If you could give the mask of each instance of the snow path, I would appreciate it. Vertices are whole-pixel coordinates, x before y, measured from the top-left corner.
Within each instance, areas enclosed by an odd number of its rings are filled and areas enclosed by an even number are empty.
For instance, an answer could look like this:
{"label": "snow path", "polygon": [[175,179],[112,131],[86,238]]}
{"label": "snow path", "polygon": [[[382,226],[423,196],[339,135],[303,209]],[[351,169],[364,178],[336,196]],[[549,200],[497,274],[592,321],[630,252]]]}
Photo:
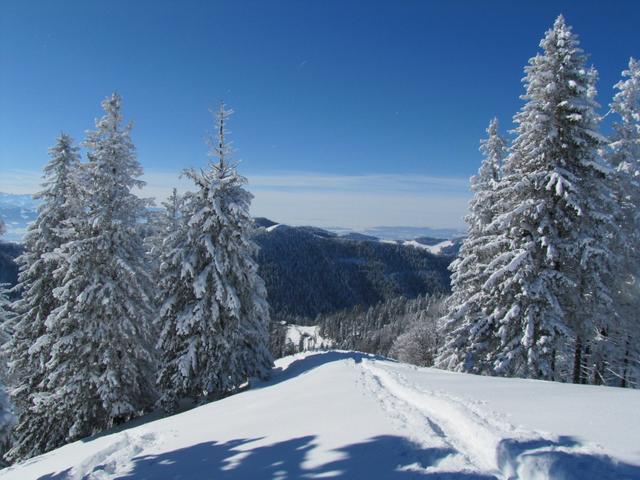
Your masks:
{"label": "snow path", "polygon": [[[46,454],[0,471],[0,480],[212,479],[237,480],[351,479],[510,480],[516,479],[599,480],[640,479],[640,442],[638,409],[640,392],[602,387],[587,388],[546,382],[480,377],[415,367],[356,352],[306,352],[277,360],[273,379],[241,393],[186,412],[70,444]],[[605,420],[589,421],[590,408]]]}
{"label": "snow path", "polygon": [[[501,479],[572,479],[593,478],[604,479],[639,478],[640,471],[633,468],[608,471],[607,463],[616,464],[599,446],[587,443],[583,444],[574,439],[515,427],[499,414],[481,409],[473,402],[452,396],[446,393],[426,390],[410,382],[391,364],[364,360],[362,366],[371,389],[375,392],[393,416],[405,417],[406,426],[412,433],[413,440],[424,445],[432,443],[434,433],[452,448],[451,456],[461,457],[468,462],[470,468],[464,468],[461,472],[467,471],[480,472]],[[458,459],[452,463],[461,465]]]}
{"label": "snow path", "polygon": [[461,471],[479,471],[486,470],[485,465],[480,465],[475,461],[452,441],[438,423],[427,412],[420,403],[413,400],[411,391],[390,379],[386,373],[374,367],[369,361],[361,365],[365,388],[375,395],[382,405],[387,414],[398,423],[400,428],[416,443],[426,448],[439,448],[447,455],[434,466],[437,468],[427,468],[426,471],[432,471],[442,468],[452,467]]}
{"label": "snow path", "polygon": [[[494,439],[489,429],[479,428],[468,412],[462,412],[449,401],[439,398],[431,393],[420,391],[414,386],[408,385],[405,379],[384,369],[376,367],[371,361],[365,361],[362,366],[368,383],[393,415],[400,415],[405,418],[405,426],[411,433],[414,440],[422,444],[429,444],[438,438],[452,450],[451,454],[461,457],[471,470],[492,473],[496,470],[496,465],[492,460]],[[474,435],[465,436],[464,431]]]}

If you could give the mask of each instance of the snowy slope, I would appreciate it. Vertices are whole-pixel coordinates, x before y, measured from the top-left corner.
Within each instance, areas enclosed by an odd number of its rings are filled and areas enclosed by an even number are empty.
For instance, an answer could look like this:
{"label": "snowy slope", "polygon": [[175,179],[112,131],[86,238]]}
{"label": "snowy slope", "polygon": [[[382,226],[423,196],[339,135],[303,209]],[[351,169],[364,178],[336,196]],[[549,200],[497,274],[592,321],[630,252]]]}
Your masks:
{"label": "snowy slope", "polygon": [[0,472],[0,479],[237,479],[288,479],[309,478],[368,479],[508,479],[640,479],[640,391],[512,379],[488,378],[413,367],[357,353],[332,351],[301,354],[279,360],[273,380],[242,393],[181,414],[67,446]]}

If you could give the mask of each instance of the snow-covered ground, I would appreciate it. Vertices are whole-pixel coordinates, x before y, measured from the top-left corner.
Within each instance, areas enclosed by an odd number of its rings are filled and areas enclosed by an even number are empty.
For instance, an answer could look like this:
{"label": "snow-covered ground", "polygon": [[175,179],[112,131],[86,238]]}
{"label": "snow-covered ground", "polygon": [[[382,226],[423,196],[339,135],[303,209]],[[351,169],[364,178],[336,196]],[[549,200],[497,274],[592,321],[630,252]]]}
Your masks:
{"label": "snow-covered ground", "polygon": [[278,360],[274,379],[241,393],[187,412],[84,441],[77,442],[0,472],[0,479],[270,479],[332,478],[345,479],[516,479],[640,479],[640,391],[515,379],[488,378],[414,367],[358,353],[330,351],[304,353]]}

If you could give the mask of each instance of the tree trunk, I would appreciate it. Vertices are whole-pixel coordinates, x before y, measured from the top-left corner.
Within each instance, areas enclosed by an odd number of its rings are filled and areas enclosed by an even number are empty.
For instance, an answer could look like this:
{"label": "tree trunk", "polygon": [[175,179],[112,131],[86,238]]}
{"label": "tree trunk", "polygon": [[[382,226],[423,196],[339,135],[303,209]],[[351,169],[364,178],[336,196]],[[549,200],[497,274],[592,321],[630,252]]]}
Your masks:
{"label": "tree trunk", "polygon": [[581,383],[582,371],[582,342],[579,336],[576,340],[574,358],[573,379],[573,383]]}
{"label": "tree trunk", "polygon": [[628,370],[629,360],[630,350],[629,352],[630,341],[629,336],[627,336],[625,346],[625,350],[623,363],[623,367],[621,387],[626,388],[628,384],[627,381]]}

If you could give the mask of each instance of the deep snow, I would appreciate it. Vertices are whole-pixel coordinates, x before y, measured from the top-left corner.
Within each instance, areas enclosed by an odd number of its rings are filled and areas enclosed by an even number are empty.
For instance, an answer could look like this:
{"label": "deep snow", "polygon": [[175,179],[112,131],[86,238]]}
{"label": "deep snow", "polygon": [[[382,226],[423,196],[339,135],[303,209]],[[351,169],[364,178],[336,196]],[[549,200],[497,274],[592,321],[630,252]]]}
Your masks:
{"label": "deep snow", "polygon": [[603,387],[572,385],[529,380],[481,377],[412,366],[353,352],[307,352],[278,360],[273,379],[233,396],[195,409],[117,432],[74,443],[0,472],[0,479],[256,479],[341,478],[348,479],[487,479],[491,478],[626,479],[640,479],[640,391]]}

